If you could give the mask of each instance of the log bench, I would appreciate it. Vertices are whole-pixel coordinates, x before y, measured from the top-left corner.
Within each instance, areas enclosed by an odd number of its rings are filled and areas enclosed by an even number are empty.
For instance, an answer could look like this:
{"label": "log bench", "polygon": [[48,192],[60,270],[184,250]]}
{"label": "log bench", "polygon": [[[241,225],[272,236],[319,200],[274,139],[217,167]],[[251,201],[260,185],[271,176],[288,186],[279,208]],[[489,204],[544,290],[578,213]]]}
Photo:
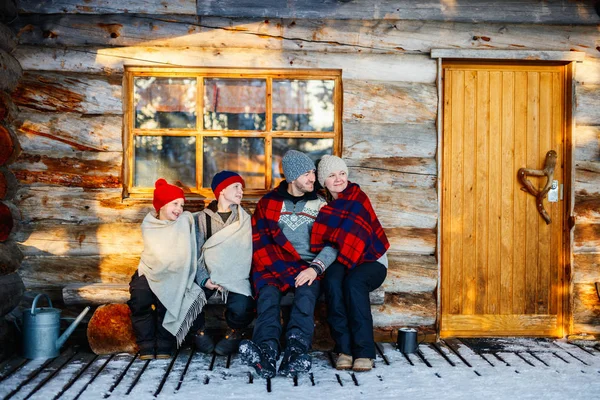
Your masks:
{"label": "log bench", "polygon": [[[67,305],[100,305],[112,303],[126,303],[129,299],[129,284],[125,283],[103,283],[79,284],[70,284],[64,287],[62,291],[64,304]],[[372,305],[379,305],[384,304],[385,291],[382,286],[370,293],[370,301]],[[282,298],[281,305],[288,306],[292,304],[294,294],[290,293]],[[208,304],[223,304],[221,297],[217,295],[213,295],[208,301]]]}

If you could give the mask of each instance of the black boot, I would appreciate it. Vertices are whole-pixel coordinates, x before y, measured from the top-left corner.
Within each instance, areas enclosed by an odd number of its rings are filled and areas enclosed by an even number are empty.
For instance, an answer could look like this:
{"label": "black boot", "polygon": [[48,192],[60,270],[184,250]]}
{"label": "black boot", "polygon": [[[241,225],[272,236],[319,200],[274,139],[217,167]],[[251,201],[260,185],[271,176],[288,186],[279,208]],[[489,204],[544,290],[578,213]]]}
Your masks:
{"label": "black boot", "polygon": [[194,343],[197,351],[208,354],[212,353],[215,347],[212,338],[203,330],[198,330],[194,335]]}
{"label": "black boot", "polygon": [[308,347],[295,338],[289,338],[279,370],[279,375],[291,377],[296,376],[299,374],[306,373],[311,370],[312,361],[311,357],[308,353]]}
{"label": "black boot", "polygon": [[219,341],[215,347],[215,351],[218,355],[222,355],[224,356],[232,354],[238,351],[240,343],[245,336],[245,332],[242,330],[230,329],[222,340]]}
{"label": "black boot", "polygon": [[276,374],[276,368],[277,350],[266,343],[262,343],[260,346],[249,340],[242,340],[239,346],[239,352],[242,360],[245,364],[254,368],[259,376],[265,378],[273,378]]}

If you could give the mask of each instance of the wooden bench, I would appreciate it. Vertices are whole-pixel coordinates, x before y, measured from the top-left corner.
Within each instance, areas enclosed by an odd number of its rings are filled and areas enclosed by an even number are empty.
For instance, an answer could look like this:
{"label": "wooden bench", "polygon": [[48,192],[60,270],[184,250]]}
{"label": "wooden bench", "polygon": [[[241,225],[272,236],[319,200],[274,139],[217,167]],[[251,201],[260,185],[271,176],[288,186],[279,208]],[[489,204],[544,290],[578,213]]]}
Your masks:
{"label": "wooden bench", "polygon": [[[93,283],[91,284],[69,284],[62,289],[63,300],[66,305],[99,305],[113,303],[126,303],[129,299],[129,285],[125,283]],[[382,286],[370,293],[370,301],[372,305],[380,305],[384,303],[385,292]],[[293,300],[293,294],[290,293],[282,298],[281,305],[291,305]],[[214,295],[208,300],[208,304],[223,304],[221,297],[217,295]]]}

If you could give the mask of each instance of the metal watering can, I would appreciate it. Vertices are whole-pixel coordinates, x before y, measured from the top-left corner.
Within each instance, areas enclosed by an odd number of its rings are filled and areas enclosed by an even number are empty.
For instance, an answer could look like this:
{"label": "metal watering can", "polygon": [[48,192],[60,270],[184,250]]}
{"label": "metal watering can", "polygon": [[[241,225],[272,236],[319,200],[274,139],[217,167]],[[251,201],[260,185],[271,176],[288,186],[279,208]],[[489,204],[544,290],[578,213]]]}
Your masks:
{"label": "metal watering can", "polygon": [[[59,338],[61,310],[52,307],[52,303],[48,295],[42,293],[37,295],[34,300],[31,309],[23,313],[23,348],[24,352],[23,356],[28,359],[53,358],[59,356],[59,350],[90,309],[89,306],[84,309]],[[41,296],[45,296],[49,304],[49,308],[36,308],[38,300]]]}

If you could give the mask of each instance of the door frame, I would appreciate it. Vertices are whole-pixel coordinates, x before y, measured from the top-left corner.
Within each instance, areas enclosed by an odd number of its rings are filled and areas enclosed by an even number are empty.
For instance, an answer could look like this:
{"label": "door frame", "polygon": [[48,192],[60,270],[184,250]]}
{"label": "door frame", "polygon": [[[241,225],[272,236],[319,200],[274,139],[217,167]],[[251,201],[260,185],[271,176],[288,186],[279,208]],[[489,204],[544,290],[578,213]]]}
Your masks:
{"label": "door frame", "polygon": [[566,202],[564,210],[562,262],[564,269],[562,276],[563,283],[562,290],[563,337],[568,336],[572,331],[573,324],[572,315],[572,290],[573,238],[572,229],[574,225],[574,200],[575,194],[573,185],[575,172],[573,152],[573,140],[575,104],[574,98],[575,72],[575,62],[583,62],[585,54],[581,52],[504,50],[470,50],[432,49],[430,57],[437,60],[437,76],[436,81],[438,97],[437,132],[437,151],[436,155],[437,167],[438,225],[437,224],[436,256],[438,269],[436,315],[436,339],[440,340],[441,326],[441,287],[442,281],[441,277],[442,221],[442,201],[443,131],[443,103],[444,99],[443,86],[443,60],[467,60],[474,63],[481,61],[514,62],[523,61],[560,62],[565,64],[565,125],[564,142],[565,166],[564,201]]}

